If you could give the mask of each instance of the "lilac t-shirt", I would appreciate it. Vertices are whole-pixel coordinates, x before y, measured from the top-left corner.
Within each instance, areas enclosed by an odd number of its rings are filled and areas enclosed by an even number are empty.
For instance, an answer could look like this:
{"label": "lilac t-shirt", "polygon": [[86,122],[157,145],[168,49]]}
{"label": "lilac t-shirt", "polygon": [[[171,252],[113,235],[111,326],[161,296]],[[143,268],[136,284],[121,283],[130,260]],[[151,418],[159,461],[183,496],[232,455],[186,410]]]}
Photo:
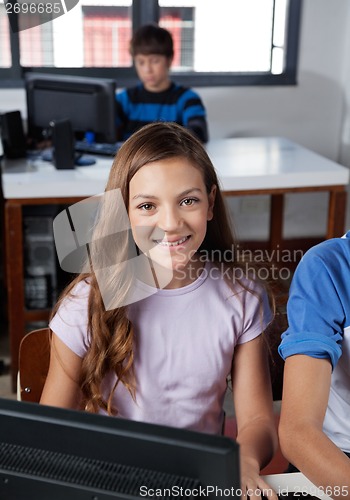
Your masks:
{"label": "lilac t-shirt", "polygon": [[[155,423],[210,433],[221,433],[223,419],[223,406],[227,377],[230,373],[235,345],[253,340],[264,330],[271,317],[268,301],[257,285],[250,282],[245,283],[260,295],[260,299],[236,283],[235,291],[218,275],[219,271],[209,264],[192,284],[176,289],[161,289],[146,298],[128,306],[128,316],[135,329],[134,361],[136,380],[136,403],[122,383],[118,385],[113,400],[120,417],[141,421]],[[87,308],[89,285],[84,281],[75,286],[74,297],[67,297],[50,323],[51,330],[78,356],[84,357],[89,346],[89,338],[87,332]],[[115,376],[112,372],[103,382],[103,392],[106,398],[115,381]],[[138,284],[142,287],[149,287],[143,283]]]}

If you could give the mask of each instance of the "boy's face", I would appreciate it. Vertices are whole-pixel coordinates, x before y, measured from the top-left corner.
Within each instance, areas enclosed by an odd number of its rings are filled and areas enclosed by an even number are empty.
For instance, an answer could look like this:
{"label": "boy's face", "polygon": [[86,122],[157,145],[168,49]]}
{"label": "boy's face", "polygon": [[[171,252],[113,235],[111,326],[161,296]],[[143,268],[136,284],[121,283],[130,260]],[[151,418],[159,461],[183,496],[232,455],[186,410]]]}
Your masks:
{"label": "boy's face", "polygon": [[137,54],[134,58],[134,63],[139,78],[146,89],[151,92],[160,92],[166,90],[169,86],[170,82],[169,75],[169,70],[172,60],[164,55],[152,54],[147,55],[141,54]]}

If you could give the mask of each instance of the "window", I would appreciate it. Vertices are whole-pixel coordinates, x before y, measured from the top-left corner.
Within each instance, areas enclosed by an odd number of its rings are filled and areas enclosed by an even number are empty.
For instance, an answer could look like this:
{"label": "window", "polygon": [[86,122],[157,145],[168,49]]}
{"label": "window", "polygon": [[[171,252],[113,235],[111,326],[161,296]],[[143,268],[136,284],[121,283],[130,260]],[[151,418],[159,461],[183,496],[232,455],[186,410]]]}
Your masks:
{"label": "window", "polygon": [[8,18],[5,9],[4,1],[0,0],[0,48],[1,46],[0,53],[0,68],[9,68],[11,65],[11,58],[10,37],[10,30]]}
{"label": "window", "polygon": [[[216,0],[215,9],[209,7],[208,0],[193,2],[193,8],[174,7],[174,0],[160,0],[160,25],[170,30],[180,46],[181,53],[189,53],[192,63],[190,69],[197,72],[267,72],[272,70],[271,39],[278,25],[281,33],[282,51],[284,46],[285,34],[285,20],[286,0]],[[181,46],[182,36],[186,37],[188,45]],[[274,18],[274,9],[275,3],[280,7]]]}
{"label": "window", "polygon": [[161,9],[160,7],[159,25],[171,32],[174,43],[174,58],[172,67],[174,71],[178,70],[183,71],[195,71],[195,45],[194,41],[195,33],[194,19],[195,13],[195,7],[182,7],[166,6],[165,2],[160,2]]}
{"label": "window", "polygon": [[[81,0],[68,12],[49,22],[39,12],[12,14],[19,26],[18,33],[11,32],[5,10],[4,2],[0,0],[0,77],[12,68],[12,74],[23,76],[23,72],[31,69],[65,73],[116,78],[119,86],[129,85],[137,81],[129,51],[129,43],[133,29],[148,22],[157,22],[171,32],[174,40],[175,56],[172,68],[174,79],[184,84],[195,85],[226,85],[293,84],[296,80],[296,70],[301,0],[215,0],[215,9],[211,0],[129,0]],[[14,4],[25,0],[7,0]],[[39,0],[29,0],[38,4]]]}
{"label": "window", "polygon": [[126,7],[118,6],[86,6],[82,5],[83,23],[84,66],[91,67],[129,67],[133,64],[129,52],[129,43],[132,33],[131,9]]}
{"label": "window", "polygon": [[[32,14],[25,13],[19,16],[19,24],[21,28],[19,32],[20,52],[20,65],[23,67],[41,67],[53,64],[54,51],[53,50],[53,27],[51,22],[42,23],[44,19],[40,13]],[[37,26],[32,26],[34,21]]]}

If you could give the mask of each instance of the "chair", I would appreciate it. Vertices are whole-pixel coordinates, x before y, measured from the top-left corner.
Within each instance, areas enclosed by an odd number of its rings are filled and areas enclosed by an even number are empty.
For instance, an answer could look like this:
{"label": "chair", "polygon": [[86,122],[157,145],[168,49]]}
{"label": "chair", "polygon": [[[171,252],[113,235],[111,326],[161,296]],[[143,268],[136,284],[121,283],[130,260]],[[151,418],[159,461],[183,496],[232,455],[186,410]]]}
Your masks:
{"label": "chair", "polygon": [[22,339],[19,350],[19,369],[18,374],[17,397],[19,400],[31,402],[39,402],[46,378],[48,372],[50,356],[50,332],[49,328],[42,328],[31,332],[25,335]]}
{"label": "chair", "polygon": [[272,323],[270,324],[265,333],[265,337],[268,345],[269,353],[269,363],[273,397],[273,401],[281,401],[282,399],[284,368],[284,362],[278,352],[278,347],[281,341],[281,334],[287,329],[288,325],[287,316],[285,311],[281,311],[277,309],[276,315]]}

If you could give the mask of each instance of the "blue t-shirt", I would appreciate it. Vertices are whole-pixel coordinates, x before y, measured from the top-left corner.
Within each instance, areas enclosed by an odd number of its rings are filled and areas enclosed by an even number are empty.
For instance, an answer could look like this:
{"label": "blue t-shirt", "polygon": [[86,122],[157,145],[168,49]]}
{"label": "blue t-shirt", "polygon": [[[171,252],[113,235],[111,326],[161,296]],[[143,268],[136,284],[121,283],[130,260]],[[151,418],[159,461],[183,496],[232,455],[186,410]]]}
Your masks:
{"label": "blue t-shirt", "polygon": [[350,231],[342,238],[337,238],[325,241],[309,250],[300,262],[293,278],[287,310],[289,326],[286,332],[282,336],[282,341],[279,347],[279,352],[284,359],[295,354],[303,354],[318,358],[329,359],[333,367],[330,393],[324,425],[324,431],[337,446],[346,452],[350,452],[350,293]]}
{"label": "blue t-shirt", "polygon": [[288,314],[289,328],[282,336],[282,342],[279,348],[279,352],[284,359],[294,354],[306,354],[318,358],[329,358],[334,369],[342,353],[342,344],[344,329],[350,326],[350,231],[342,238],[337,238],[325,241],[309,250],[301,261],[293,277],[288,304]]}
{"label": "blue t-shirt", "polygon": [[116,95],[116,111],[117,115],[116,122],[117,126],[121,131],[121,135],[120,140],[125,140],[129,137],[137,130],[146,124],[159,121],[174,122],[189,129],[203,142],[207,142],[208,136],[205,108],[198,94],[191,89],[172,83],[167,90],[160,92],[148,92],[141,83],[133,88],[126,89]]}

